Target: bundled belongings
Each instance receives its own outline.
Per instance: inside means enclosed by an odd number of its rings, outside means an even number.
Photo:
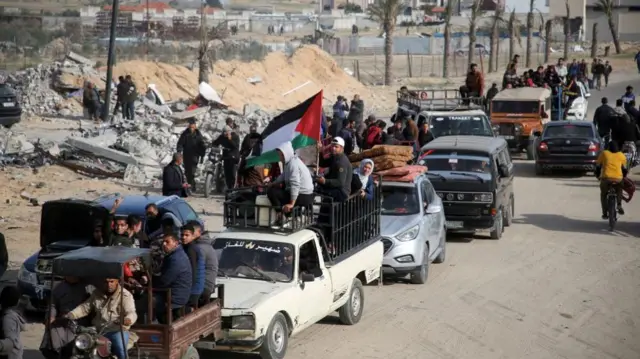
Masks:
[[[376,172],[377,175],[381,176],[383,181],[406,182],[410,182],[414,180],[416,176],[417,176],[428,171],[427,166],[413,165],[407,165],[409,166],[398,167]]]
[[[413,152],[411,147],[390,145],[377,145],[375,147],[356,154],[352,154],[349,158],[354,168],[358,166],[363,159],[371,159],[374,163],[375,169],[381,171],[397,167],[404,166],[413,159]]]

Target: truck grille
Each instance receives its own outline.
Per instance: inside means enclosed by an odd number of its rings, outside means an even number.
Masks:
[[[393,242],[389,239],[387,238],[383,238],[382,241],[384,249],[384,253],[386,254],[391,248],[393,246]]]
[[[445,207],[445,214],[447,215],[470,216],[480,216],[481,212],[480,208],[469,207],[465,206],[453,206],[449,207]]]
[[[514,124],[508,123],[503,123],[499,124],[499,135],[506,136],[515,136],[515,128]]]

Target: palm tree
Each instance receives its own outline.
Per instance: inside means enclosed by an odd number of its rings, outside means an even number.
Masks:
[[[504,21],[503,16],[504,12],[504,8],[498,5],[491,19],[491,32],[490,43],[489,66],[488,71],[489,73],[493,72],[497,70],[497,63],[495,60],[498,55],[498,44],[500,40],[500,24]]]
[[[595,21],[592,27],[592,39],[591,54],[591,58],[596,58],[597,56],[598,38],[597,40],[598,35],[598,31],[597,27],[598,23],[596,22]]]
[[[206,16],[206,3],[203,2],[201,8],[201,20],[200,24],[201,30],[201,34],[198,56],[198,67],[199,65],[198,82],[199,84],[203,82],[207,83],[209,82],[208,77],[209,70],[208,47],[207,33]]]
[[[477,40],[476,35],[478,18],[482,15],[481,7],[484,1],[482,0],[474,0],[471,6],[471,13],[469,19],[469,42],[468,65],[469,68],[473,62],[474,64],[475,49],[475,45]]]
[[[526,52],[525,59],[526,67],[531,68],[531,59],[532,39],[532,35],[534,24],[535,0],[529,0],[529,11],[527,14],[527,21],[526,26],[527,30],[526,47]]]
[[[509,61],[513,60],[515,53],[515,45],[516,41],[521,45],[521,24],[516,15],[515,9],[513,9],[509,17],[507,25],[510,37],[509,42]]]
[[[609,28],[611,33],[617,55],[621,53],[621,49],[618,35],[617,31],[616,26],[613,19],[614,13],[614,0],[597,0],[596,5],[603,10],[607,18]]]
[[[448,79],[449,75],[449,68],[448,64],[449,60],[451,39],[451,19],[454,13],[455,9],[455,1],[451,0],[447,2],[445,9],[444,16],[445,25],[444,30],[444,45],[443,68],[443,77]]]
[[[569,0],[565,0],[566,13],[566,17],[564,19],[564,59],[567,60],[569,55],[569,50],[570,32],[570,9]]]
[[[549,63],[551,51],[551,35],[553,23],[554,22],[550,19],[545,22],[544,37],[545,35],[544,41],[545,39],[545,48],[544,61],[547,65]]]
[[[402,12],[405,6],[403,0],[381,0],[376,3],[369,6],[368,8],[368,12],[371,19],[379,23],[384,33],[384,48],[385,64],[384,85],[391,85],[392,77],[393,49],[393,34],[395,30],[398,15]]]

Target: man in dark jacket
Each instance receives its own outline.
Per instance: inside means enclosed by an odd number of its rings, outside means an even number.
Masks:
[[[630,118],[633,122],[637,122],[640,121],[640,111],[636,108],[636,104],[635,100],[631,100],[633,101],[630,101],[628,106],[626,109],[627,113],[629,114]]]
[[[209,302],[211,295],[215,290],[216,281],[219,263],[218,259],[218,255],[213,247],[214,238],[210,237],[208,233],[203,234],[203,229],[201,224],[196,221],[190,221],[186,224],[193,226],[195,239],[192,243],[199,248],[204,258],[204,289],[201,297],[200,298],[200,305],[205,304]]]
[[[206,146],[204,138],[199,130],[198,130],[194,119],[190,119],[188,127],[181,135],[177,144],[177,151],[183,154],[184,170],[187,182],[189,184],[192,191],[196,192],[195,172],[199,161],[201,164],[204,159],[206,151]]]
[[[241,144],[240,153],[241,157],[245,157],[250,155],[253,149],[257,142],[261,138],[257,131],[257,127],[255,124],[250,126],[248,134],[243,139]]]
[[[125,115],[126,113],[128,117],[124,117],[134,121],[135,113],[135,102],[138,97],[136,86],[132,79],[130,75],[125,76],[125,80],[128,86],[127,86],[123,101]]]
[[[347,156],[351,155],[353,152],[355,147],[354,132],[355,121],[351,120],[344,120],[343,127],[337,137],[342,137],[345,143],[344,152]]]
[[[601,101],[602,105],[597,108],[594,113],[593,123],[596,127],[600,136],[603,137],[608,134],[612,128],[612,123],[614,115],[613,109],[608,104],[608,99],[604,96]]]
[[[426,121],[422,126],[420,130],[419,129],[418,142],[419,148],[421,148],[425,145],[432,141],[435,138],[429,129],[429,125]]]
[[[205,258],[200,247],[193,243],[196,239],[194,226],[188,223],[181,228],[182,241],[182,245],[189,260],[191,266],[192,276],[192,281],[191,294],[189,300],[189,306],[196,308],[203,293],[205,282]]]
[[[316,179],[319,186],[319,193],[332,197],[335,200],[341,202],[347,199],[351,191],[351,183],[353,171],[352,165],[344,152],[345,141],[340,137],[336,137],[331,141],[332,149],[332,154],[327,158],[321,158],[319,164],[321,168],[326,168],[324,176]]]
[[[124,109],[123,105],[124,95],[126,92],[125,86],[126,86],[125,78],[123,76],[119,76],[118,79],[118,83],[116,87],[116,102],[113,114],[115,117],[120,109],[123,113],[123,118],[124,116]]]
[[[536,87],[540,87],[540,88],[544,87],[545,83],[545,74],[544,67],[542,66],[537,66],[537,71],[533,74],[532,79]]]
[[[176,195],[182,197],[187,197],[187,190],[189,187],[181,167],[183,161],[183,157],[181,153],[174,153],[172,162],[163,169],[163,177],[162,192],[163,196],[167,196]]]
[[[192,287],[193,281],[192,271],[189,259],[175,234],[168,234],[163,236],[163,248],[164,254],[160,275],[154,276],[152,281],[153,289],[171,289],[171,303],[172,315],[174,320],[178,318],[180,313],[180,309],[188,304]],[[158,320],[166,323],[165,315],[166,311],[165,303],[166,297],[166,291],[156,291],[154,296],[158,305],[155,307]]]
[[[363,101],[357,93],[351,102],[349,112],[348,119],[355,121],[357,125],[363,122],[364,109],[364,105]]]
[[[240,143],[239,136],[233,131],[231,127],[227,126],[223,129],[223,133],[211,144],[215,147],[222,146],[223,150],[222,157],[223,155],[223,167],[225,178],[225,182],[228,189],[234,189],[236,172],[236,168],[240,158]]]

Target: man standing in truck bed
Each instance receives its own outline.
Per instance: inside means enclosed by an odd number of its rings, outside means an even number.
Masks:
[[[477,64],[473,63],[470,66],[470,71],[466,74],[465,85],[461,86],[460,89],[461,96],[464,98],[473,97],[482,97],[484,94],[484,77],[482,73],[478,70]]]

